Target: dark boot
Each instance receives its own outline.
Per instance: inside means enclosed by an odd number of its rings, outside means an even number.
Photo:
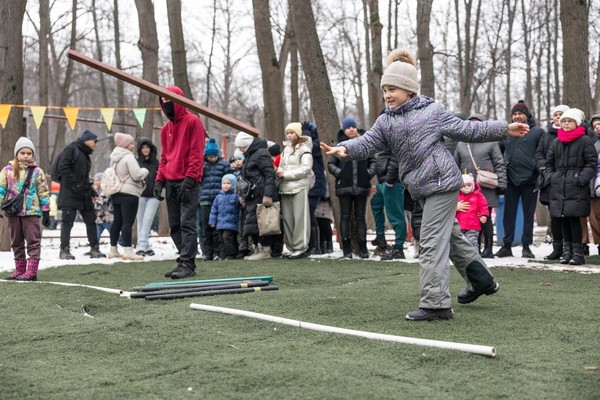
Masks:
[[[304,256],[306,257],[317,254],[320,254],[319,245],[319,232],[318,227],[311,227],[311,233],[309,241],[308,248],[305,252]]]
[[[585,244],[577,243],[573,243],[572,246],[572,257],[569,262],[570,265],[581,265],[585,264],[585,259],[584,257],[585,251],[584,249],[586,245]]]
[[[386,240],[385,235],[383,235],[377,234],[374,240],[371,241],[371,244],[379,248],[385,249],[387,245],[387,241]]]
[[[70,249],[69,247],[65,247],[65,248],[60,249],[59,258],[65,260],[73,260],[76,258],[70,253]]]
[[[327,249],[327,241],[320,240],[320,247],[321,253],[319,254],[328,254],[326,253]]]
[[[23,274],[17,277],[16,280],[23,281],[36,281],[37,279],[37,274],[39,263],[39,259],[28,259],[27,262],[26,272]]]
[[[511,257],[513,256],[511,247],[510,245],[506,246],[505,244],[495,255],[495,256],[500,258],[507,257]]]
[[[569,242],[564,242],[563,245],[563,251],[560,259],[560,263],[563,264],[569,264],[570,261],[572,257],[572,244]]]
[[[21,259],[16,259],[15,262],[15,272],[9,276],[3,279],[10,280],[14,280],[25,273],[26,272],[27,264],[27,260]]]
[[[492,232],[490,233],[486,231],[484,235],[484,248],[481,254],[482,259],[483,258],[494,258],[493,249],[493,226],[492,228]]]
[[[553,252],[543,258],[546,260],[559,260],[563,252],[563,243],[561,242],[556,241],[552,243],[553,245]]]
[[[361,259],[368,259],[369,257],[369,252],[367,248],[366,241],[360,241],[358,242],[359,248],[359,255]]]
[[[523,245],[522,248],[522,257],[525,258],[531,259],[535,259],[535,257],[530,248],[528,245]]]
[[[89,253],[90,258],[102,258],[106,257],[106,255],[100,252],[98,244],[93,246],[91,246],[90,255]]]
[[[392,250],[389,252],[381,255],[380,260],[384,261],[388,261],[400,259],[406,259],[405,255],[403,251],[403,246],[394,246]]]
[[[281,258],[283,253],[283,239],[282,235],[277,235],[277,236],[273,238],[270,252],[271,258]]]
[[[326,254],[330,254],[333,253],[333,241],[327,241],[326,244],[326,251],[325,249]],[[600,250],[599,251],[600,253]]]
[[[342,245],[343,257],[346,258],[352,258],[352,253],[351,242],[348,238],[348,240],[342,240]]]
[[[588,256],[590,255],[590,251],[589,246],[588,244],[582,244],[583,252],[584,256]]]

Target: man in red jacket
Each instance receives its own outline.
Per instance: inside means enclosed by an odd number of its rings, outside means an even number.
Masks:
[[[176,268],[164,275],[173,279],[190,277],[195,275],[195,259],[197,252],[196,209],[200,182],[202,178],[206,133],[202,121],[195,115],[189,112],[187,108],[166,98],[160,97],[161,110],[169,120],[163,126],[161,130],[161,140],[162,150],[159,163],[154,190],[154,196],[160,200],[164,200],[162,193],[163,187],[166,191],[166,201],[171,237],[177,247],[179,254]],[[183,96],[183,92],[178,86],[171,86],[166,89],[176,94]]]

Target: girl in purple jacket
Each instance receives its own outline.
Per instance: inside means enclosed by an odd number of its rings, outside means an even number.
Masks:
[[[461,232],[455,217],[458,193],[462,185],[462,176],[452,156],[444,145],[444,135],[459,141],[468,142],[498,141],[507,135],[521,137],[529,131],[527,124],[513,123],[509,125],[502,121],[464,121],[450,114],[431,98],[417,94],[418,90],[416,60],[410,51],[399,49],[391,52],[388,57],[388,65],[381,79],[381,86],[386,104],[386,109],[363,136],[343,142],[333,148],[321,142],[321,147],[329,155],[352,159],[364,159],[382,151],[391,151],[399,159],[399,178],[414,197],[419,200],[423,208],[419,261],[421,298],[418,309],[407,314],[405,318],[412,321],[419,321],[453,318],[449,285],[450,278],[448,259],[452,261],[468,286],[458,294],[458,303],[471,303],[482,295],[490,295],[499,291],[499,286],[476,249],[467,240]]]

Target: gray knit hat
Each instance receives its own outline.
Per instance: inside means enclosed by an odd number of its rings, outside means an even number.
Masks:
[[[15,144],[14,151],[14,155],[16,156],[19,151],[23,148],[30,148],[35,155],[35,147],[33,143],[29,138],[25,137],[19,137],[19,138]]]
[[[396,49],[389,53],[388,58],[387,56],[388,65],[381,79],[381,88],[386,85],[397,87],[405,90],[411,93],[417,94],[419,92],[419,88],[415,56],[408,49]]]

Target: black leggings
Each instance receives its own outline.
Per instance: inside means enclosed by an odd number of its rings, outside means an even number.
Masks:
[[[113,207],[114,218],[110,233],[110,238],[111,246],[117,246],[120,234],[122,234],[123,247],[132,247],[132,227],[136,218],[139,201],[137,196],[122,193],[118,193],[111,196]]]
[[[354,208],[354,216],[357,227],[358,235],[357,241],[366,241],[366,208],[368,196],[364,195],[360,196],[354,195],[344,195],[339,197],[341,211],[340,234],[343,241],[350,240],[350,229],[352,209]]]
[[[582,244],[582,229],[580,219],[579,217],[560,217],[562,228],[562,233],[564,241],[577,244]]]

